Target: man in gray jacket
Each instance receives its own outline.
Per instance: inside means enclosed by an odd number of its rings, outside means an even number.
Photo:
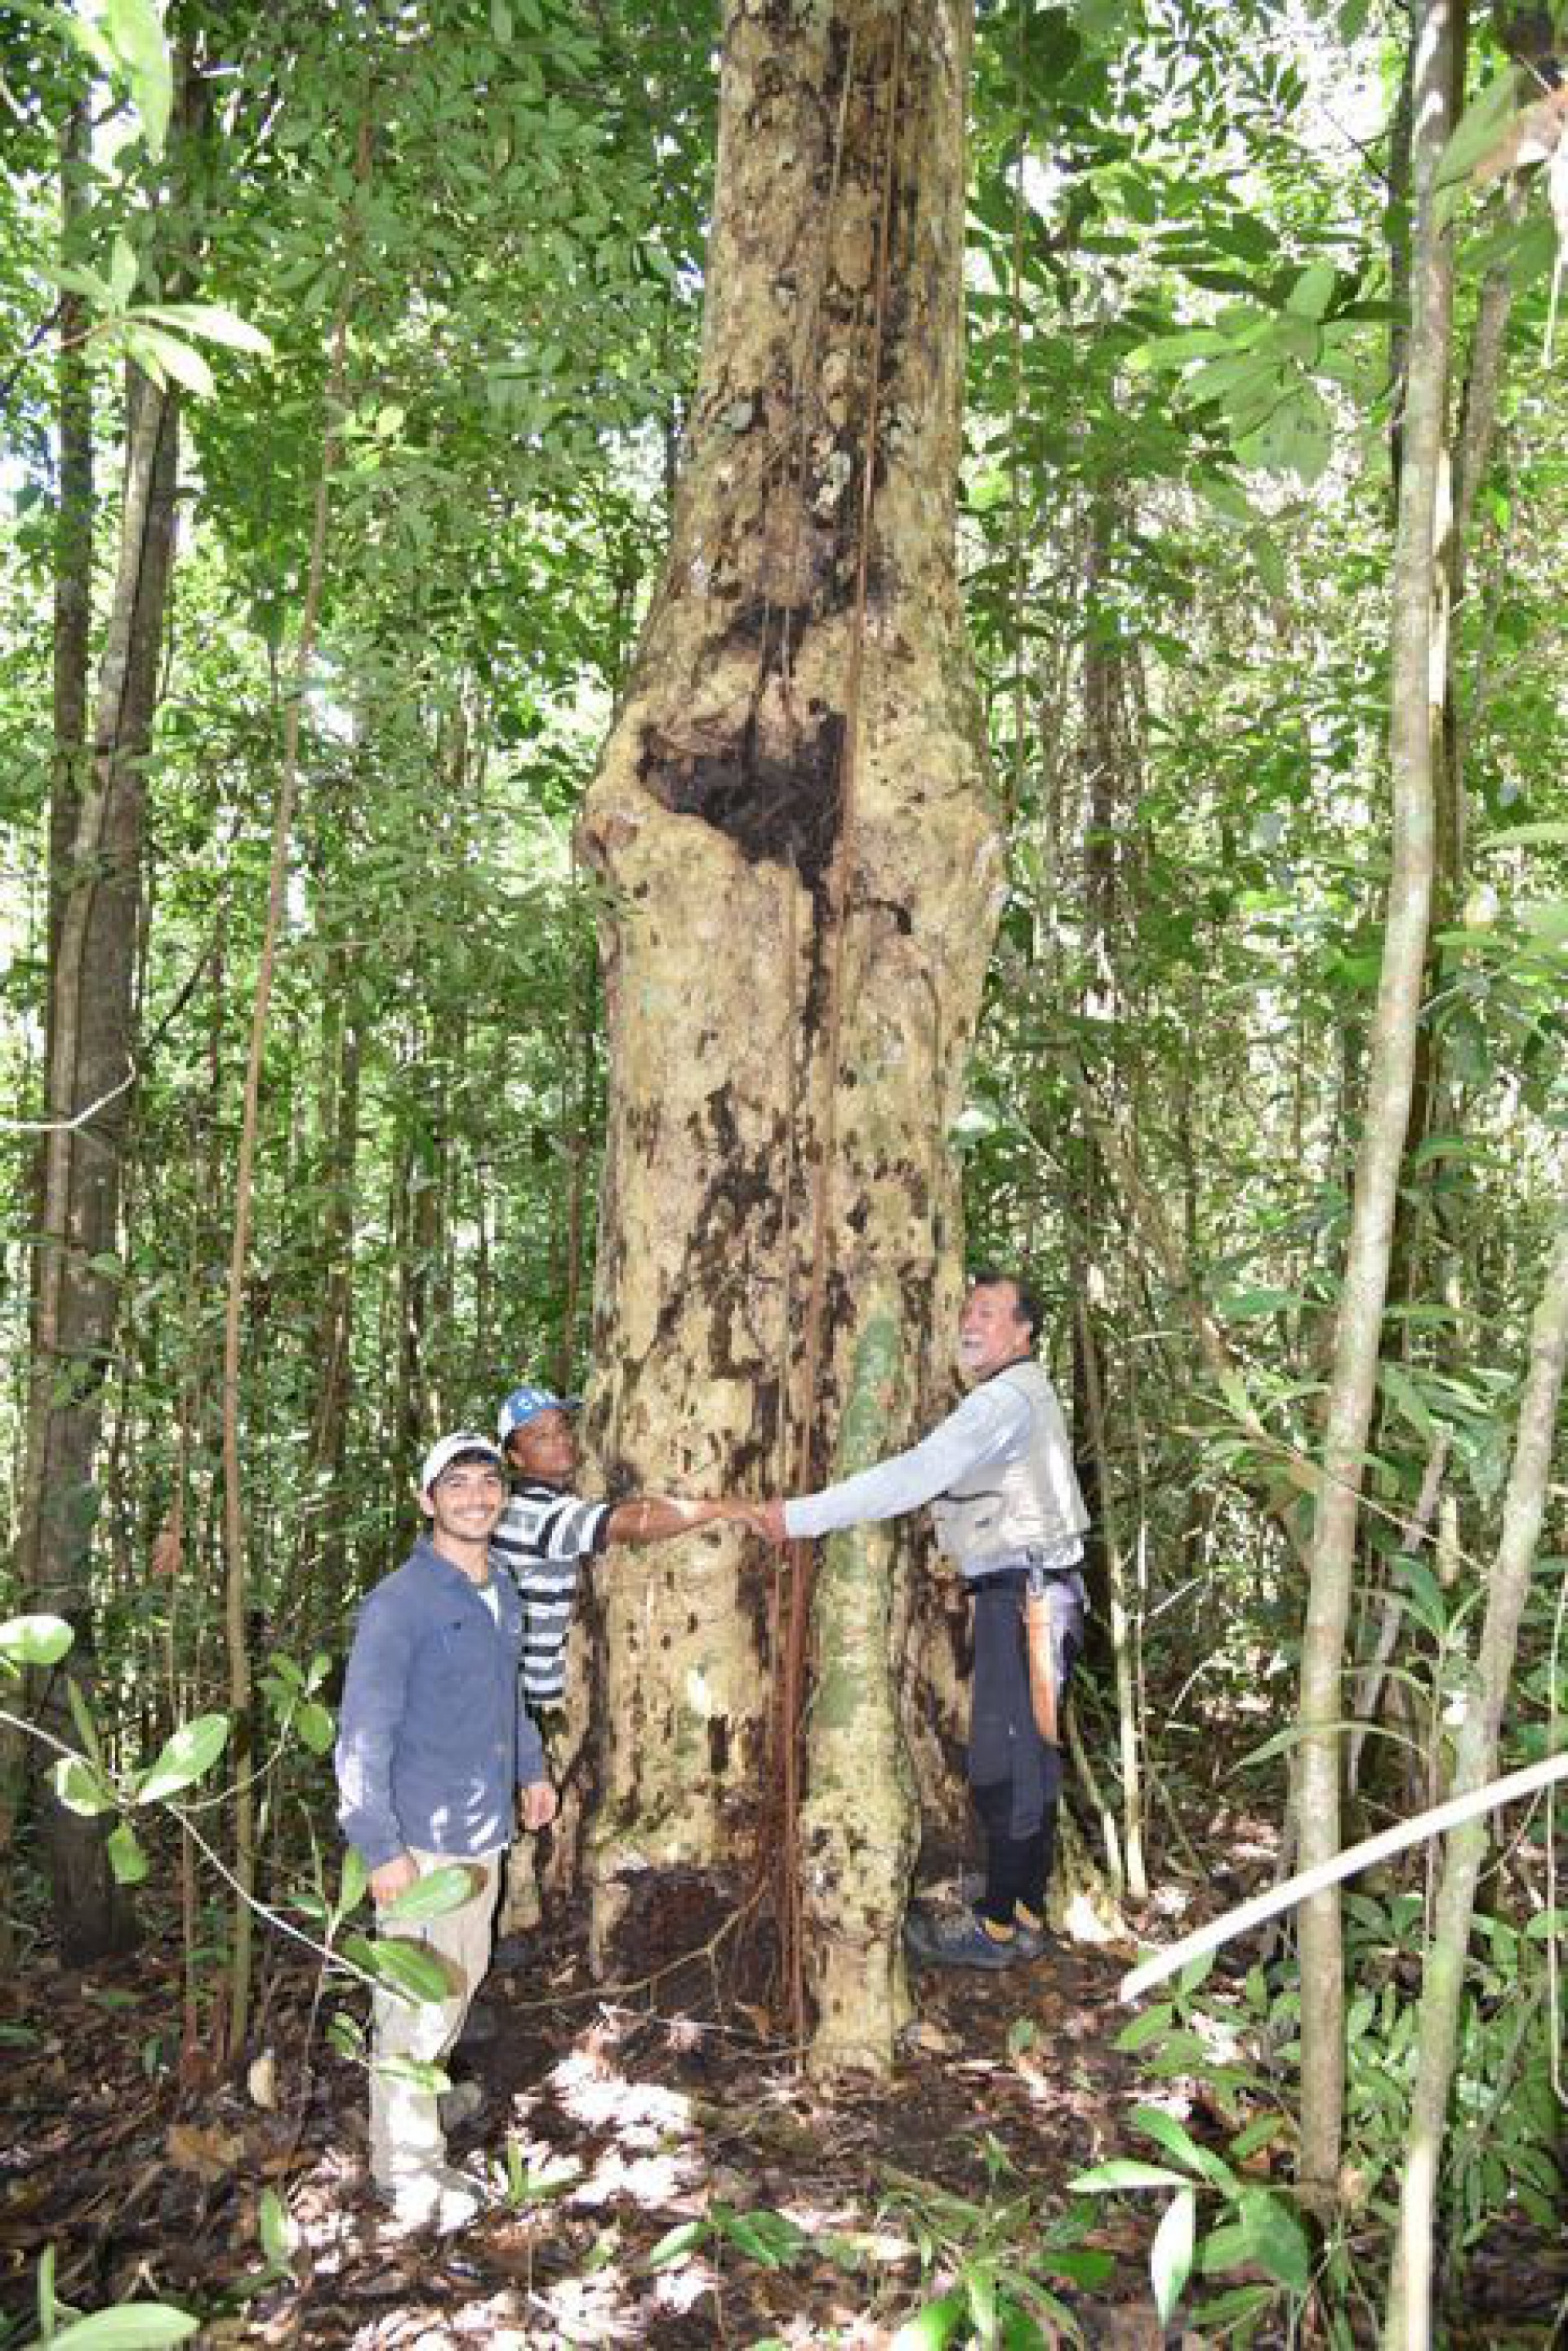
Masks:
[[[519,1819],[528,1831],[545,1827],[556,1811],[537,1729],[519,1700],[522,1607],[511,1578],[492,1573],[488,1543],[505,1500],[506,1482],[499,1447],[478,1433],[455,1432],[431,1447],[421,1470],[421,1507],[429,1524],[406,1562],[371,1592],[361,1609],[348,1665],[336,1757],[342,1832],[365,1862],[372,1901],[384,1909],[430,1871],[456,1863],[467,1868],[472,1892],[458,1907],[406,1931],[441,1957],[452,1990],[445,2000],[413,2003],[379,1991],[375,1998],[370,2097],[370,2170],[402,2225],[453,2229],[474,2216],[483,2199],[475,2183],[446,2165],[445,2126],[475,2109],[453,2106],[470,2085],[440,2100],[408,2066],[439,2065],[459,2037],[470,2003],[488,1968],[501,1859]]]
[[[821,1536],[853,1524],[894,1517],[931,1502],[940,1547],[961,1570],[973,1604],[973,1670],[967,1776],[987,1848],[983,1888],[975,1909],[937,1918],[911,1911],[904,1933],[912,1956],[930,1964],[1001,1969],[1041,1954],[1044,1891],[1053,1864],[1062,1766],[1054,1716],[1082,1644],[1085,1597],[1079,1567],[1088,1520],[1061,1410],[1051,1383],[1033,1355],[1042,1311],[1033,1294],[1016,1279],[987,1269],[975,1276],[961,1316],[957,1359],[971,1392],[926,1438],[909,1449],[815,1494],[760,1505],[753,1522],[774,1541]]]

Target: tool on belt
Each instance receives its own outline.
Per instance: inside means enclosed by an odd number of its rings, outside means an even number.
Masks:
[[[1051,1745],[1058,1744],[1058,1691],[1054,1634],[1054,1617],[1049,1580],[1044,1570],[1030,1566],[1023,1609],[1032,1710],[1040,1737]]]

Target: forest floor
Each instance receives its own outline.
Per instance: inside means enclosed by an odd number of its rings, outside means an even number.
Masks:
[[[271,1949],[262,2028],[275,2056],[240,2086],[217,2077],[199,2049],[181,2051],[182,1961],[175,1947],[79,1976],[36,1951],[0,1992],[0,2044],[8,2123],[0,2140],[0,2343],[34,2340],[37,2262],[52,2246],[59,2301],[91,2310],[122,2299],[174,2301],[205,2317],[198,2341],[401,2351],[473,2343],[500,2346],[885,2346],[923,2309],[932,2314],[908,2346],[942,2346],[994,2291],[1033,2315],[994,2339],[1017,2347],[1054,2342],[1050,2294],[1086,2344],[1111,2351],[1196,2350],[1217,2337],[1158,2325],[1147,2283],[1153,2203],[1072,2198],[1072,2177],[1113,2154],[1159,2152],[1127,2140],[1126,2116],[1141,2094],[1135,2061],[1114,2046],[1127,2020],[1116,1991],[1129,1949],[1058,1940],[1043,1959],[1000,1973],[914,1972],[917,2017],[893,2084],[823,2095],[764,2033],[763,2014],[716,1998],[711,1970],[663,1980],[661,2010],[588,1985],[578,1920],[501,1946],[485,1996],[494,2036],[460,2050],[452,2070],[483,2084],[485,2111],[452,2142],[455,2159],[512,2164],[502,2199],[468,2231],[446,2240],[390,2235],[364,2180],[364,2073],[315,2034],[308,2073],[301,2064],[317,1984],[308,1959]],[[1460,2340],[1490,2346],[1546,2342],[1537,2327],[1513,2328],[1482,2295]],[[287,2210],[287,2270],[263,2249],[267,2191]]]

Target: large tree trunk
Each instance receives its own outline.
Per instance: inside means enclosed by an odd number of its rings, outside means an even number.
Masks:
[[[1410,1111],[1435,863],[1435,791],[1448,616],[1442,543],[1452,284],[1451,237],[1436,218],[1435,173],[1452,118],[1452,62],[1464,0],[1423,0],[1413,25],[1417,212],[1412,266],[1413,314],[1407,365],[1393,597],[1391,760],[1393,792],[1393,862],[1344,1287],[1337,1319],[1303,1643],[1296,1795],[1299,1863],[1306,1870],[1332,1858],[1340,1844],[1342,1684],[1364,1459],[1375,1396],[1400,1170]],[[1338,1886],[1304,1900],[1300,1912],[1301,1972],[1314,1993],[1303,2011],[1301,2170],[1306,2191],[1324,2200],[1336,2189],[1344,2099],[1344,1967]]]
[[[613,1081],[599,1257],[594,1429],[611,1479],[774,1490],[819,1476],[870,1301],[894,1301],[907,1353],[882,1449],[903,1443],[937,1405],[929,1350],[948,1322],[955,1289],[958,1201],[944,1134],[957,1108],[1002,879],[979,708],[954,574],[953,493],[960,447],[965,0],[732,0],[726,15],[718,174],[703,357],[669,563],[583,824],[584,845],[611,893],[604,943]],[[654,1949],[725,1914],[780,1822],[780,1792],[795,1784],[794,1720],[771,1741],[769,1614],[734,1536],[708,1534],[616,1567],[604,1582],[598,1800],[590,1868],[596,1952],[636,1924]],[[892,1938],[903,1887],[806,1903],[816,1938]],[[865,2013],[834,2012],[834,2038],[881,2063],[898,2022],[896,1970],[863,1970]],[[822,1782],[812,1792],[812,1834],[843,1869],[857,1836]],[[897,1623],[894,1551],[867,1545],[854,1570],[888,1587],[856,1604]],[[892,1821],[908,1798],[866,1788],[836,1798]],[[817,1950],[804,1971],[818,1986],[845,1980]],[[784,1593],[803,1655],[802,1586]]]

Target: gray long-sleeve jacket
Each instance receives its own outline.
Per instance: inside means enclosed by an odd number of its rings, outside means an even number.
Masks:
[[[546,1777],[540,1735],[518,1696],[523,1611],[510,1577],[493,1577],[495,1615],[471,1579],[422,1538],[405,1563],[369,1593],[361,1609],[348,1662],[335,1756],[342,1832],[373,1870],[413,1846],[464,1860],[496,1852],[512,1841],[516,1790]]]

